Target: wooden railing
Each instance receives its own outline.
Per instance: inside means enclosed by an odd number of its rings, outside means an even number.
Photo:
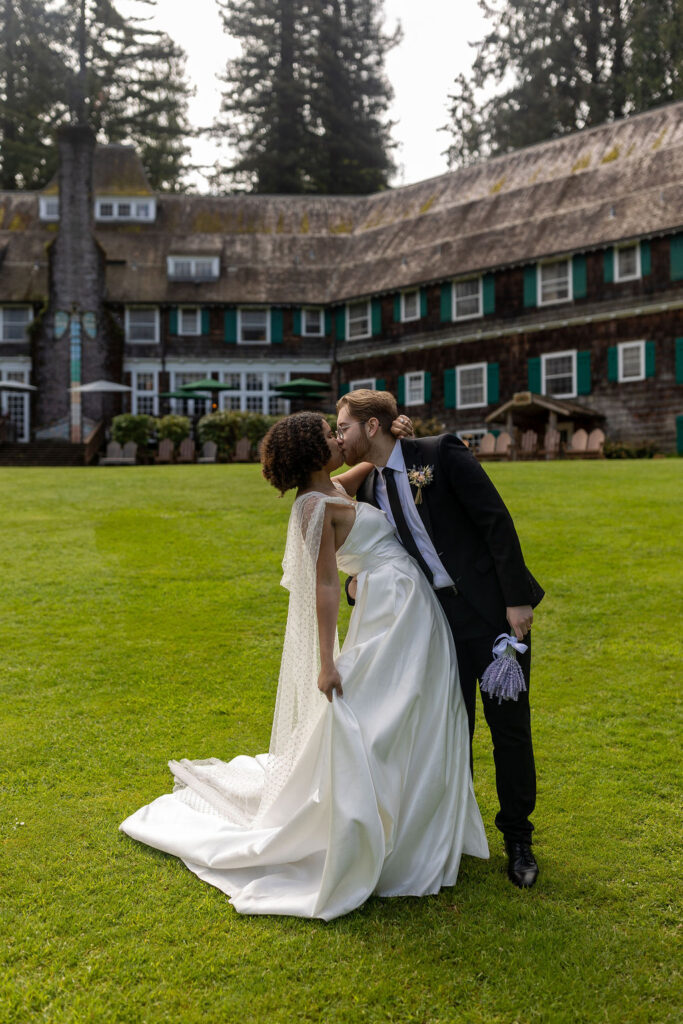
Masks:
[[[85,438],[84,445],[84,465],[90,465],[103,445],[105,438],[105,425],[102,419],[93,428],[89,435]]]

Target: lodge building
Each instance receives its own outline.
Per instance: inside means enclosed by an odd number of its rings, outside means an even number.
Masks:
[[[362,197],[160,194],[152,192],[133,148],[96,145],[87,128],[69,128],[60,134],[60,172],[44,192],[0,192],[0,380],[25,381],[38,389],[30,394],[0,392],[1,409],[12,420],[17,441],[69,436],[70,384],[103,378],[129,384],[131,395],[85,395],[82,412],[87,427],[128,407],[135,413],[198,412],[190,400],[159,397],[209,375],[231,386],[220,397],[220,407],[278,413],[289,408],[273,389],[299,375],[330,381],[329,408],[339,393],[358,386],[393,390],[410,413],[475,439],[495,424],[543,426],[549,415],[566,437],[578,426],[601,426],[609,438],[630,442],[653,441],[664,451],[683,450],[683,102],[464,168],[417,184]],[[63,317],[79,319],[78,349]]]

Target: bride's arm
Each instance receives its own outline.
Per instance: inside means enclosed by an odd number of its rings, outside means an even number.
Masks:
[[[331,703],[333,696],[333,690],[337,690],[338,696],[343,696],[341,678],[335,667],[334,660],[334,651],[339,605],[339,580],[335,554],[335,534],[333,522],[334,507],[328,504],[326,509],[317,563],[316,578],[316,607],[318,624],[321,668],[318,679],[318,687]]]
[[[339,483],[350,497],[354,497],[363,482],[374,467],[373,463],[367,462],[362,462],[340,474],[336,475],[332,478],[335,483]]]

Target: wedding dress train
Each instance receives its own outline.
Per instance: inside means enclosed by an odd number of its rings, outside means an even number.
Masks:
[[[358,576],[358,593],[343,648],[336,661],[345,694],[331,703],[317,690],[318,654],[315,609],[315,569],[326,502],[347,500],[309,492],[293,502],[282,582],[290,591],[290,604],[269,754],[220,760],[170,762],[176,788],[129,816],[119,827],[132,838],[181,858],[192,872],[229,895],[231,904],[241,913],[292,915],[330,920],[361,905],[370,896],[425,895],[455,883],[462,853],[487,858],[488,848],[470,777],[467,718],[458,682],[455,650],[444,614],[418,566],[401,546],[383,512],[359,502],[352,530],[337,554],[339,569]]]

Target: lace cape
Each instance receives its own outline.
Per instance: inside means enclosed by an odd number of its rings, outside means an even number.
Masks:
[[[168,763],[175,778],[174,792],[185,802],[199,810],[224,816],[234,823],[245,826],[267,825],[268,812],[281,792],[327,705],[327,700],[317,687],[320,664],[319,641],[316,605],[316,573],[326,505],[330,503],[350,504],[348,497],[333,497],[312,491],[297,498],[291,508],[281,583],[289,592],[290,596],[274,716],[268,755],[255,759],[239,757],[228,763],[213,758],[203,761],[172,761]],[[339,653],[338,641],[335,636],[334,657]]]

